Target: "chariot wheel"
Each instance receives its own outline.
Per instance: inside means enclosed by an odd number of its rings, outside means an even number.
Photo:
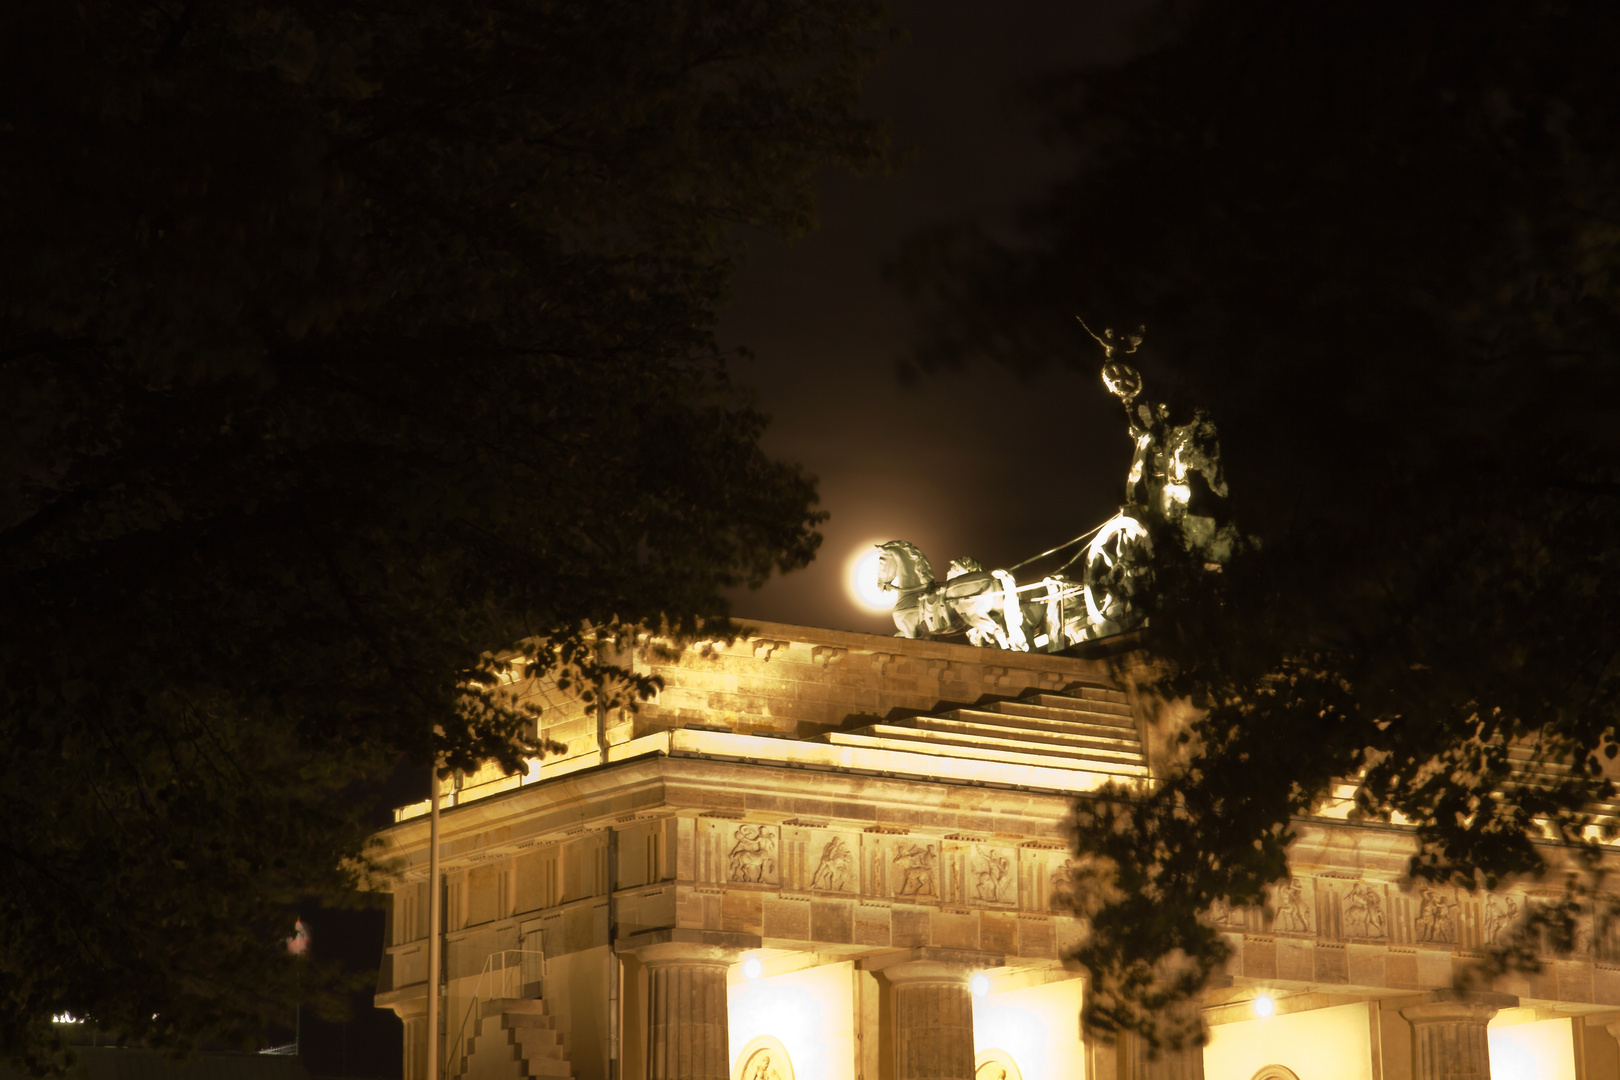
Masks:
[[[1088,547],[1083,594],[1089,620],[1094,626],[1117,620],[1130,596],[1132,580],[1145,570],[1151,553],[1151,544],[1147,531],[1137,519],[1122,512],[1103,525]]]

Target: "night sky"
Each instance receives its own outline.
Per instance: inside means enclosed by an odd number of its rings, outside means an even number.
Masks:
[[[749,237],[750,253],[720,327],[724,346],[748,346],[755,358],[734,364],[733,379],[757,392],[757,405],[774,418],[765,446],[774,455],[799,462],[820,478],[822,506],[830,512],[821,555],[811,567],[735,597],[737,617],[892,634],[892,619],[857,608],[844,588],[847,557],[876,540],[907,539],[922,547],[941,575],[950,558],[971,553],[988,567],[1008,566],[1091,529],[1116,511],[1130,451],[1122,409],[1100,384],[1100,353],[1076,326],[1076,368],[1025,380],[988,367],[902,386],[895,369],[917,334],[913,314],[881,272],[910,232],[971,213],[1002,224],[1070,164],[1064,153],[1042,143],[1034,114],[1016,104],[1015,90],[1045,71],[1081,63],[1114,63],[1130,55],[1132,17],[1146,6],[1141,0],[1023,0],[993,5],[965,0],[900,0],[890,8],[907,35],[867,82],[867,110],[889,122],[903,162],[892,176],[863,178],[827,173],[819,181],[820,230],[790,245],[761,234]],[[342,1025],[304,1018],[304,1060],[320,1076],[397,1077],[401,1068],[398,1021],[357,993],[353,1019]],[[313,921],[314,950],[374,970],[381,944],[381,913],[319,913]]]
[[[737,617],[892,634],[891,618],[855,607],[843,587],[848,556],[873,541],[906,538],[923,549],[941,576],[952,557],[970,553],[988,567],[1009,566],[1090,529],[1115,512],[1131,451],[1122,409],[1099,382],[1100,350],[1076,327],[1076,368],[1027,380],[987,367],[901,385],[895,368],[916,336],[915,316],[881,272],[907,234],[970,213],[1001,225],[1071,164],[1065,152],[1042,142],[1034,113],[1016,102],[1017,89],[1045,71],[1083,64],[1118,62],[1129,55],[1139,0],[1030,0],[992,5],[961,0],[903,0],[890,8],[908,36],[867,80],[868,109],[891,124],[895,145],[909,159],[889,177],[824,176],[819,185],[821,229],[792,245],[756,236],[721,328],[723,344],[752,348],[756,358],[733,367],[736,381],[757,388],[759,407],[775,418],[765,447],[818,475],[823,508],[830,511],[821,555],[811,567],[736,597]]]

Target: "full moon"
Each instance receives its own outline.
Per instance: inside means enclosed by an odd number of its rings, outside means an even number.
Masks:
[[[896,593],[878,588],[878,566],[882,553],[873,543],[869,542],[856,548],[846,563],[846,589],[851,599],[858,607],[871,612],[885,612],[893,609],[896,599]]]

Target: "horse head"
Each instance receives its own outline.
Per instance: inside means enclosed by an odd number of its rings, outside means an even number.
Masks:
[[[895,540],[879,545],[883,553],[879,560],[878,573],[879,584],[902,592],[926,588],[935,581],[932,567],[925,555],[914,545],[906,541]]]

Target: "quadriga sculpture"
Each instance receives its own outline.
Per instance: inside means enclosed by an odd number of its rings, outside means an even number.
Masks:
[[[899,539],[882,544],[877,578],[882,589],[899,593],[893,614],[898,636],[911,638],[965,633],[969,643],[1022,651],[1033,648],[1053,651],[1141,626],[1142,615],[1132,600],[1152,575],[1152,522],[1172,524],[1184,550],[1215,570],[1232,555],[1239,533],[1224,519],[1227,485],[1222,472],[1215,426],[1201,409],[1186,424],[1172,425],[1168,405],[1141,400],[1143,375],[1122,357],[1134,353],[1142,339],[1140,332],[1118,336],[1106,329],[1103,336],[1091,335],[1104,350],[1103,383],[1124,405],[1134,453],[1124,487],[1125,503],[1113,518],[1071,541],[1006,570],[988,570],[965,555],[952,562],[944,582],[937,581],[928,559],[915,545]],[[1012,573],[1081,543],[1086,545],[1057,570],[1030,584],[1019,586]],[[1078,578],[1070,569],[1079,563]]]
[[[898,593],[893,615],[898,636],[910,638],[965,632],[971,644],[1026,651],[1032,639],[1041,638],[1037,646],[1045,646],[1052,638],[1046,631],[1050,604],[1021,598],[1016,580],[1006,570],[986,571],[977,560],[965,556],[952,561],[944,583],[935,580],[931,563],[915,544],[897,540],[878,545],[882,552],[877,571],[879,588]]]

